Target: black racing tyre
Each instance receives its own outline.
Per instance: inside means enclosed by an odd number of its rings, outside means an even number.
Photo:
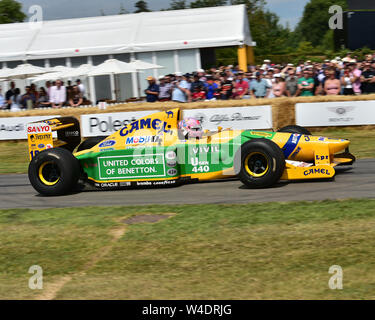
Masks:
[[[285,168],[285,158],[281,149],[273,141],[266,139],[252,139],[251,141],[247,142],[241,146],[241,152],[236,153],[235,166],[239,166],[234,169],[238,172],[238,176],[242,183],[251,188],[266,188],[272,186],[280,180]]]
[[[77,185],[80,175],[80,165],[78,160],[68,150],[61,148],[55,148],[53,149],[49,149],[41,152],[30,162],[28,172],[30,182],[36,191],[43,195],[52,196],[64,195],[70,193]]]
[[[278,132],[289,133],[293,133],[305,135],[312,135],[310,131],[303,127],[296,125],[291,125],[284,127],[279,130],[278,131]]]
[[[77,151],[78,152],[90,149],[108,137],[104,136],[96,136],[98,137],[93,137],[89,138],[84,141],[78,146]]]

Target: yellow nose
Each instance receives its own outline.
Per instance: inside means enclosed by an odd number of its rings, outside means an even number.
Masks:
[[[333,139],[329,139],[328,146],[329,144],[330,154],[334,154],[341,151],[347,149],[350,143],[350,141],[349,140],[339,139],[335,140]]]

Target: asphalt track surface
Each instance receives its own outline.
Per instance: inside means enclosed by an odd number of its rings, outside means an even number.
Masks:
[[[206,203],[217,204],[285,201],[305,201],[335,199],[362,198],[375,198],[375,159],[358,160],[350,170],[346,167],[337,168],[337,175],[333,181],[322,180],[318,181],[282,182],[271,188],[259,190],[248,189],[244,187],[240,181],[236,180],[188,184],[173,188],[145,189],[109,191],[84,191],[61,197],[42,197],[31,186],[26,175],[0,175],[0,209],[15,208],[38,208],[100,206],[146,205],[155,204],[199,204]]]

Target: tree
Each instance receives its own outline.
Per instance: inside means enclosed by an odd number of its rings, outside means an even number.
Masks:
[[[173,0],[170,5],[170,10],[179,10],[186,9],[187,7],[186,0]]]
[[[120,9],[119,13],[120,15],[124,14],[128,14],[129,13],[125,8],[122,2],[120,5]]]
[[[16,1],[12,0],[0,0],[0,24],[12,23],[19,22],[23,22],[26,17],[26,16],[22,11],[22,4]]]
[[[223,6],[227,4],[227,0],[197,0],[193,2],[190,5],[191,8],[199,8],[208,7]]]
[[[264,10],[264,6],[266,5],[266,1],[264,0],[230,0],[230,4],[233,5],[245,4],[247,8],[248,15],[253,14],[255,11],[260,10]]]
[[[346,0],[309,0],[311,1],[305,5],[303,16],[296,29],[295,35],[299,41],[304,40],[311,42],[313,46],[317,46],[322,44],[324,38],[327,33],[330,29],[328,23],[331,15],[328,11],[332,5],[340,5],[345,11],[346,7]]]
[[[141,0],[135,3],[135,8],[136,8],[138,9],[134,12],[137,13],[144,12],[148,12],[152,11],[148,9],[148,5],[146,1]]]
[[[263,7],[259,7],[249,14],[250,29],[253,39],[257,44],[257,45],[254,49],[256,55],[279,54],[284,54],[288,52],[288,49],[291,45],[290,41],[290,36],[291,32],[289,28],[282,26],[279,21],[279,18],[276,14],[264,9]]]

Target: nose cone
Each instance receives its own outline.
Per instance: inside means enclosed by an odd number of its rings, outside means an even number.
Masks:
[[[328,146],[329,144],[330,154],[334,154],[344,150],[349,147],[350,143],[350,141],[349,140],[341,139],[329,139]]]

